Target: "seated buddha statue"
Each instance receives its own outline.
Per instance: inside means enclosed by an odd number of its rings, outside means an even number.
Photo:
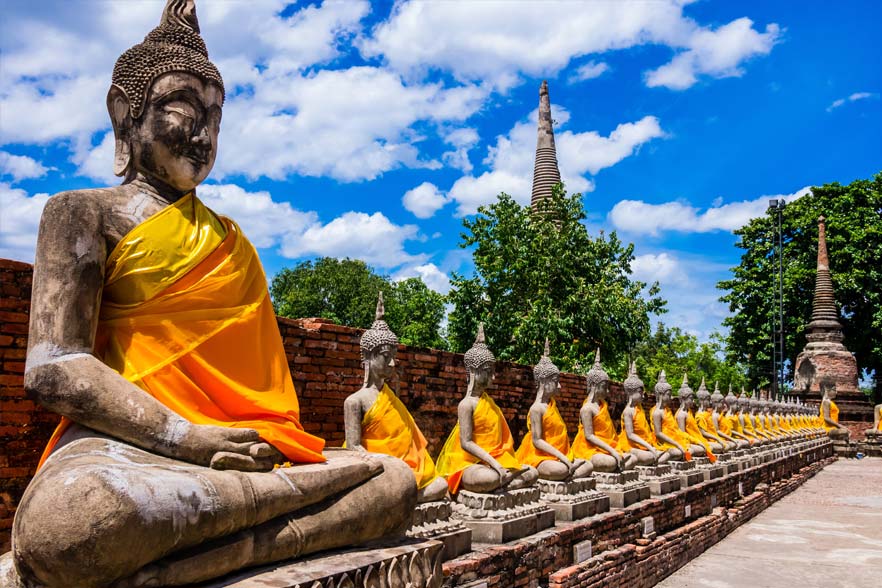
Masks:
[[[762,412],[762,402],[759,398],[756,391],[754,390],[752,395],[749,399],[748,403],[749,411],[749,417],[756,433],[759,436],[767,441],[773,441],[775,438],[771,432],[766,430]]]
[[[738,416],[742,429],[743,434],[749,437],[754,443],[762,445],[766,443],[767,439],[756,431],[750,409],[750,399],[743,387],[741,393],[738,397]]]
[[[733,420],[729,413],[726,397],[723,396],[717,385],[711,396],[712,413],[710,422],[721,441],[728,444],[727,450],[737,450],[749,448],[749,443],[746,439],[737,438],[733,429]]]
[[[63,417],[14,515],[11,556],[0,557],[4,585],[40,586],[44,588],[174,586],[206,581],[236,570],[404,533],[416,502],[416,486],[410,469],[401,460],[342,450],[324,450],[324,440],[303,431],[297,399],[259,257],[236,223],[211,211],[198,199],[195,190],[214,166],[224,95],[224,84],[201,39],[193,0],[169,0],[159,26],[117,60],[107,101],[115,138],[114,171],[125,179],[119,187],[62,192],[49,199],[43,212],[36,249],[25,381],[27,394]]]
[[[780,427],[777,419],[773,415],[773,400],[765,399],[761,401],[763,423],[766,430],[772,434],[776,440],[780,441],[786,438],[786,434]]]
[[[458,406],[458,421],[444,444],[437,460],[436,472],[446,478],[451,494],[456,494],[460,489],[480,493],[487,493],[502,489],[517,489],[532,486],[538,478],[537,469],[520,463],[515,455],[513,438],[506,420],[502,412],[487,392],[494,378],[495,366],[495,357],[486,344],[483,324],[479,324],[475,344],[465,353],[464,360],[469,376],[468,384],[465,396]]]
[[[540,479],[555,481],[562,481],[587,477],[592,473],[593,467],[590,461],[582,459],[571,460],[568,456],[570,444],[566,425],[558,409],[554,398],[560,391],[560,369],[550,360],[550,345],[546,338],[544,354],[534,369],[534,376],[537,386],[537,393],[535,401],[530,408],[527,425],[528,430],[516,454],[517,460],[522,464],[536,468]]]
[[[874,423],[873,430],[882,432],[882,404],[879,404],[874,407]]]
[[[675,415],[678,427],[687,438],[690,444],[689,451],[695,457],[707,457],[712,463],[716,461],[716,457],[711,450],[710,445],[701,432],[692,411],[695,404],[694,391],[689,387],[687,375],[685,373],[678,393],[679,407]]]
[[[637,465],[646,466],[667,463],[671,458],[671,451],[658,448],[658,442],[646,417],[646,412],[643,408],[643,382],[637,374],[637,364],[632,361],[623,385],[628,402],[622,413],[622,427],[619,433],[619,441],[616,447],[621,453],[629,452],[637,458]]]
[[[689,440],[678,426],[672,410],[673,405],[672,388],[666,379],[665,371],[661,370],[654,390],[656,397],[656,403],[650,414],[652,429],[657,441],[656,447],[670,453],[672,460],[682,461],[683,460],[690,461],[692,457]]]
[[[712,415],[711,393],[706,386],[705,380],[703,377],[701,383],[696,393],[696,397],[698,405],[695,411],[695,419],[702,435],[709,444],[711,451],[718,455],[728,450],[729,446],[720,435],[716,428]]]
[[[347,448],[387,455],[403,460],[412,469],[418,489],[417,501],[421,503],[441,500],[447,495],[447,481],[436,474],[434,462],[427,450],[427,441],[407,409],[387,383],[390,378],[397,382],[396,358],[399,341],[384,319],[385,314],[383,296],[380,291],[374,323],[371,328],[365,331],[360,340],[360,348],[364,370],[364,383],[361,389],[348,397],[344,402],[344,423]]]
[[[740,416],[740,405],[738,397],[735,396],[730,386],[728,393],[725,399],[727,410],[725,416],[731,427],[731,436],[736,439],[748,442],[748,447],[741,447],[746,449],[756,442],[756,438],[746,433],[743,426]]]
[[[849,430],[845,427],[839,424],[839,410],[835,402],[835,399],[837,394],[835,382],[831,379],[827,377],[822,377],[819,383],[822,399],[819,410],[819,415],[821,419],[821,423],[829,436],[849,438]]]
[[[618,435],[609,412],[608,400],[609,388],[609,377],[600,363],[600,351],[598,347],[594,364],[587,374],[587,396],[580,410],[580,424],[569,454],[570,459],[581,459],[590,460],[596,472],[619,472],[633,469],[637,464],[637,458],[630,452],[623,454],[617,449]]]

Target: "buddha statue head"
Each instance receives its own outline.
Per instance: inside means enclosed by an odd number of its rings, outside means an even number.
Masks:
[[[827,375],[819,377],[819,390],[823,399],[835,400],[837,393],[835,380]]]
[[[656,396],[658,406],[663,407],[669,407],[672,400],[672,386],[667,382],[665,370],[661,370],[659,374],[658,379],[654,387],[654,391]]]
[[[623,387],[626,395],[631,405],[639,408],[643,400],[644,390],[644,384],[637,374],[636,366],[636,362],[632,361],[629,368],[628,376],[623,383]]]
[[[544,352],[538,363],[534,366],[533,371],[538,390],[542,397],[547,399],[557,394],[560,390],[560,369],[550,360],[550,343],[548,337],[545,341]]]
[[[758,396],[755,390],[749,400],[749,407],[751,414],[755,414],[761,411],[762,403]]]
[[[680,403],[680,408],[687,411],[691,409],[694,405],[695,395],[688,382],[688,375],[684,373],[683,379],[680,387],[678,391],[678,396]]]
[[[740,412],[744,412],[749,410],[749,404],[750,400],[744,388],[742,386],[741,392],[737,399],[738,408]]]
[[[591,369],[586,373],[586,381],[588,398],[600,402],[605,401],[608,395],[609,389],[609,376],[602,366],[600,360],[600,348],[597,348],[594,363]]]
[[[731,383],[724,401],[725,403],[726,409],[732,412],[736,412],[738,407],[738,400],[732,389]]]
[[[719,387],[718,382],[715,382],[715,387],[713,392],[710,396],[710,402],[713,409],[719,412],[724,409],[725,399],[721,392]]]
[[[464,354],[464,363],[469,374],[468,393],[479,393],[484,391],[491,383],[494,377],[496,358],[487,346],[485,340],[484,325],[480,322],[474,345]]]
[[[705,379],[703,376],[700,385],[696,392],[696,396],[698,403],[699,407],[703,410],[709,408],[711,403],[711,392],[707,389]]]
[[[140,176],[152,183],[158,183],[181,193],[190,191],[207,177],[215,161],[222,107],[225,95],[223,82],[217,67],[209,61],[206,46],[201,36],[195,8],[195,0],[168,0],[160,24],[147,35],[143,42],[128,49],[117,59],[112,76],[112,83],[107,96],[107,105],[115,136],[114,173],[129,182]]]
[[[375,320],[370,328],[364,332],[360,340],[360,349],[364,373],[365,386],[372,382],[381,388],[385,381],[396,375],[396,359],[398,347],[398,338],[391,330],[385,320],[385,313],[383,295],[383,291],[379,292],[375,316]]]

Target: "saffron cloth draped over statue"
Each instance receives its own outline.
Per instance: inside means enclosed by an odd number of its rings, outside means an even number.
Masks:
[[[632,421],[634,434],[658,449],[662,449],[647,420],[644,409],[638,405],[635,409],[634,416]],[[636,449],[641,450],[646,448],[632,443],[628,438],[625,426],[624,413],[621,418],[621,427],[618,438],[616,449],[623,453]]]
[[[387,386],[383,386],[371,408],[365,413],[362,421],[361,444],[367,451],[396,457],[408,464],[413,472],[419,489],[425,488],[437,477],[435,465],[427,450],[427,441],[404,405]]]
[[[323,463],[324,440],[304,432],[299,420],[299,406],[266,284],[266,278],[255,249],[232,220],[216,216],[191,192],[138,225],[122,239],[108,256],[94,354],[111,368],[191,423],[254,429],[293,463]],[[70,423],[64,418],[44,451],[44,461]]]
[[[834,422],[838,423],[839,410],[836,404],[831,400],[829,404],[829,413],[830,419]],[[836,428],[836,427],[829,425],[824,418],[822,404],[819,410],[819,419],[823,427],[827,430],[832,430]]]
[[[486,393],[481,395],[473,414],[473,441],[491,455],[502,467],[512,470],[519,470],[521,465],[514,453],[514,442],[508,425],[502,412],[492,399]],[[451,493],[456,493],[459,487],[464,469],[479,463],[479,459],[462,449],[460,438],[460,426],[457,422],[446,441],[437,460],[437,473],[447,479]]]
[[[612,419],[609,413],[608,404],[606,401],[602,401],[598,404],[600,408],[593,418],[592,422],[595,435],[605,442],[611,447],[616,448],[618,441],[618,436],[614,427]],[[568,456],[571,459],[589,459],[597,453],[608,454],[607,451],[593,444],[589,443],[585,436],[584,428],[580,421],[579,427]]]
[[[715,455],[712,453],[710,445],[706,438],[703,435],[695,418],[691,412],[686,411],[686,425],[685,434],[691,443],[697,445],[701,446],[705,449],[707,457],[711,463],[715,463],[717,459]]]
[[[570,447],[566,425],[561,416],[553,398],[543,416],[542,423],[543,439],[558,450],[564,455],[568,454]],[[522,441],[516,455],[517,460],[522,464],[536,467],[542,462],[548,460],[556,460],[557,458],[534,447],[531,424],[528,418],[527,425],[527,432]]]

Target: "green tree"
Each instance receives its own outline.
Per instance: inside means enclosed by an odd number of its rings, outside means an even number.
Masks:
[[[338,324],[367,329],[374,321],[378,292],[384,291],[387,322],[403,344],[427,347],[446,348],[440,325],[444,316],[444,297],[428,288],[419,277],[393,282],[386,276],[376,273],[361,260],[324,258],[298,263],[294,268],[284,268],[273,277],[270,290],[276,314],[291,318],[318,317],[330,320]]]
[[[832,280],[849,351],[854,352],[859,366],[875,376],[877,400],[880,396],[880,375],[882,371],[882,172],[867,180],[857,180],[847,185],[834,183],[812,188],[811,193],[788,204],[783,211],[782,232],[784,244],[783,288],[785,328],[785,356],[792,362],[805,345],[805,326],[810,320],[816,270],[818,216],[826,217],[826,230]],[[772,344],[770,335],[773,315],[776,311],[775,284],[777,272],[773,255],[777,220],[770,215],[753,219],[735,233],[739,238],[736,246],[744,250],[740,264],[732,269],[733,277],[718,284],[718,288],[727,291],[720,300],[729,304],[732,315],[723,322],[729,328],[728,345],[732,359],[745,362],[752,385],[764,384],[770,377]]]
[[[623,244],[614,232],[594,238],[588,234],[581,194],[567,195],[559,184],[543,210],[534,213],[503,193],[495,203],[481,208],[473,220],[466,219],[460,247],[473,247],[474,275],[468,278],[454,273],[449,300],[454,307],[449,317],[448,337],[452,350],[463,351],[471,347],[479,321],[484,321],[489,344],[499,359],[529,363],[538,360],[546,336],[551,340],[553,357],[562,368],[569,369],[593,356],[595,347],[602,346],[605,361],[626,353],[650,331],[649,314],[665,312],[665,301],[659,297],[658,283],[648,285],[630,278],[633,244]]]

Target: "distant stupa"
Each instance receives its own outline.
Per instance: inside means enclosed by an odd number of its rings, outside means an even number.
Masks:
[[[531,209],[535,212],[540,202],[551,197],[553,188],[557,184],[561,182],[561,178],[557,161],[551,112],[547,81],[543,81],[540,88],[540,100],[538,118],[538,131],[531,201]]]
[[[836,304],[830,270],[826,239],[825,220],[822,215],[818,220],[818,247],[816,280],[811,319],[806,328],[807,344],[796,360],[794,372],[794,392],[810,403],[819,403],[821,399],[819,384],[823,377],[835,383],[837,391],[836,403],[840,410],[840,420],[863,420],[865,411],[872,420],[872,409],[858,385],[858,368],[856,360],[843,343],[844,335]]]

